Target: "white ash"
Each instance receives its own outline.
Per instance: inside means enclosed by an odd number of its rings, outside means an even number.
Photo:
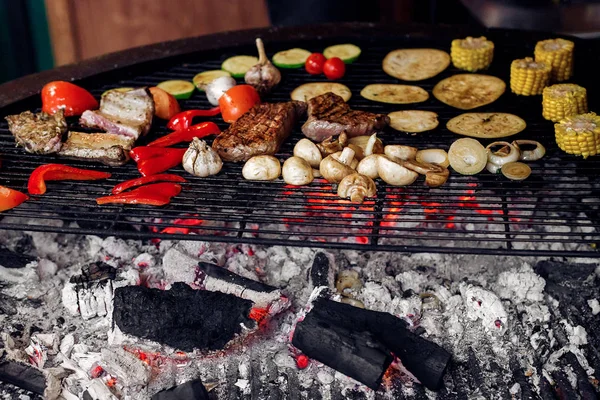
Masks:
[[[593,315],[598,315],[596,314],[600,313],[600,301],[599,303],[598,299],[591,299],[587,301],[587,302],[591,310]]]

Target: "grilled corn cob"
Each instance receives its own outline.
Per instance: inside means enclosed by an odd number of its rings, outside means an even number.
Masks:
[[[567,153],[577,155],[581,155],[585,158],[591,155],[595,155],[600,153],[600,117],[593,113],[584,114],[568,117],[555,125],[555,138],[558,145],[561,149]]]
[[[572,76],[573,70],[573,57],[574,43],[571,41],[563,39],[548,39],[537,43],[534,52],[536,61],[543,62],[551,66],[551,80],[557,82],[568,80]]]
[[[542,104],[543,106],[543,115],[545,119],[557,122],[569,116],[586,113],[588,110],[586,89],[580,86],[573,84],[556,84],[545,88],[544,87]]]
[[[547,86],[549,81],[551,68],[548,64],[534,61],[530,56],[526,58],[514,60],[511,64],[511,68],[510,83],[512,92],[513,92],[519,95],[537,95],[541,94],[545,86]]]
[[[468,37],[465,39],[456,39],[451,42],[451,57],[454,67],[472,72],[480,70],[487,69],[492,62],[494,50],[494,44],[483,36],[478,38]]]

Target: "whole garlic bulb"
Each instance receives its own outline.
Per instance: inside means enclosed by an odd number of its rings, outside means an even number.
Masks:
[[[218,154],[209,146],[206,143],[206,142],[195,137],[191,143],[188,149],[184,154],[182,161],[182,165],[185,170],[191,174],[200,177],[205,177],[217,174],[222,169],[222,161]]]

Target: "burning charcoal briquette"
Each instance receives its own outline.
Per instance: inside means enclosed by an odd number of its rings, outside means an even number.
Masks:
[[[174,387],[167,389],[161,391],[152,396],[151,400],[205,400],[209,399],[208,393],[201,380],[199,379],[195,379]]]
[[[115,289],[113,320],[123,332],[135,336],[156,341],[184,351],[191,351],[196,348],[202,350],[214,350],[221,349],[238,334],[242,331],[242,325],[251,328],[256,324],[249,316],[253,302],[232,295],[204,290],[195,290],[182,283],[174,283],[170,290],[151,289],[139,286],[127,286]]]
[[[28,365],[16,362],[6,360],[2,360],[0,363],[0,382],[7,382],[26,390],[39,394],[43,394],[46,387],[46,379],[41,371]]]
[[[310,280],[314,288],[323,286],[331,287],[333,280],[333,272],[330,266],[329,260],[323,252],[318,252],[315,256],[312,266],[310,270]]]

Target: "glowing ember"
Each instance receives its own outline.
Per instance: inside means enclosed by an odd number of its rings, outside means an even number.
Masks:
[[[303,369],[307,368],[309,363],[309,359],[306,355],[302,354],[301,354],[296,357],[296,364],[299,369]]]

